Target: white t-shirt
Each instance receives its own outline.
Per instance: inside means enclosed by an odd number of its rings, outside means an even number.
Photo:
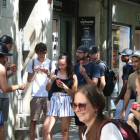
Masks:
[[[104,125],[101,131],[101,133],[100,140],[123,140],[122,134],[121,133],[115,124],[114,124],[110,122],[111,123],[106,123],[108,124]],[[85,140],[86,140],[86,137],[87,131],[86,129],[84,136],[82,133],[82,139]]]
[[[49,79],[48,79],[47,75],[43,72],[39,71],[41,72],[36,73],[35,78],[33,81],[31,96],[42,97],[48,97],[48,92],[46,90],[46,86],[48,82]],[[39,59],[35,58],[34,61],[34,66],[39,66],[44,65],[44,68],[49,70],[50,60],[48,59],[45,60],[47,61],[41,62],[37,60]],[[27,72],[29,73],[33,73],[32,64],[32,60],[30,60],[27,68]],[[55,70],[55,65],[53,65],[53,61],[51,67],[52,67],[51,72]]]

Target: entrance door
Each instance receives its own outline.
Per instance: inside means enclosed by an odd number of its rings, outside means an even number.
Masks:
[[[140,29],[136,29],[135,32],[135,50],[140,50]]]
[[[72,47],[72,34],[70,33],[72,33],[71,29],[72,31],[71,24],[71,18],[62,16],[60,18],[60,53],[67,52],[71,57]]]

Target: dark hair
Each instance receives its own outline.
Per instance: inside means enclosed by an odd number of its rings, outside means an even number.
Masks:
[[[68,83],[70,87],[72,87],[74,83],[74,79],[73,78],[74,72],[73,65],[71,59],[67,53],[65,53],[61,54],[58,58],[58,60],[61,59],[66,59],[67,66],[66,70],[67,76],[69,80],[69,83]]]
[[[4,56],[4,54],[0,54],[0,58],[3,58]]]
[[[92,106],[97,108],[98,109],[97,116],[95,120],[90,129],[86,135],[86,139],[89,140],[98,140],[99,129],[103,121],[107,120],[108,118],[107,116],[103,114],[103,108],[104,110],[106,103],[105,105],[105,100],[102,94],[97,87],[94,86],[90,84],[87,85],[81,86],[80,86],[77,91],[76,93],[79,92],[83,93],[90,102],[92,105]]]
[[[43,52],[47,51],[47,47],[46,44],[40,42],[40,43],[37,44],[35,48],[35,51],[36,53]]]

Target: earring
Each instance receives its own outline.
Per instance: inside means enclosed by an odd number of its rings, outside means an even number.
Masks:
[[[98,114],[96,110],[95,115],[96,118]]]

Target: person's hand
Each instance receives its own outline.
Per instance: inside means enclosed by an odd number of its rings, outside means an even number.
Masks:
[[[56,75],[52,75],[51,79],[50,77],[50,82],[54,82],[54,80],[58,77]]]
[[[16,73],[17,69],[17,67],[13,67],[15,68],[11,68],[12,74],[13,75]]]
[[[137,110],[140,114],[140,101],[138,101],[137,104]]]
[[[20,90],[24,90],[26,88],[26,84],[20,84],[22,85],[18,85],[20,86]]]
[[[10,62],[6,62],[4,65],[4,66],[6,69],[10,67],[11,63]]]
[[[35,66],[34,68],[34,72],[38,72],[40,70],[40,66]]]
[[[127,124],[131,126],[135,131],[136,133],[137,131],[137,127],[134,123],[134,122],[127,121]]]
[[[61,81],[60,81],[56,82],[56,83],[59,88],[61,88],[65,89],[65,87],[68,87]]]
[[[48,76],[49,74],[48,68],[47,70],[46,68],[43,72]]]
[[[113,102],[116,104],[118,103],[120,99],[119,98],[115,98],[117,99]]]
[[[86,72],[85,68],[81,66],[79,68],[79,73],[84,77],[87,75]]]
[[[120,117],[120,119],[124,120],[125,116],[125,111],[123,111]]]

